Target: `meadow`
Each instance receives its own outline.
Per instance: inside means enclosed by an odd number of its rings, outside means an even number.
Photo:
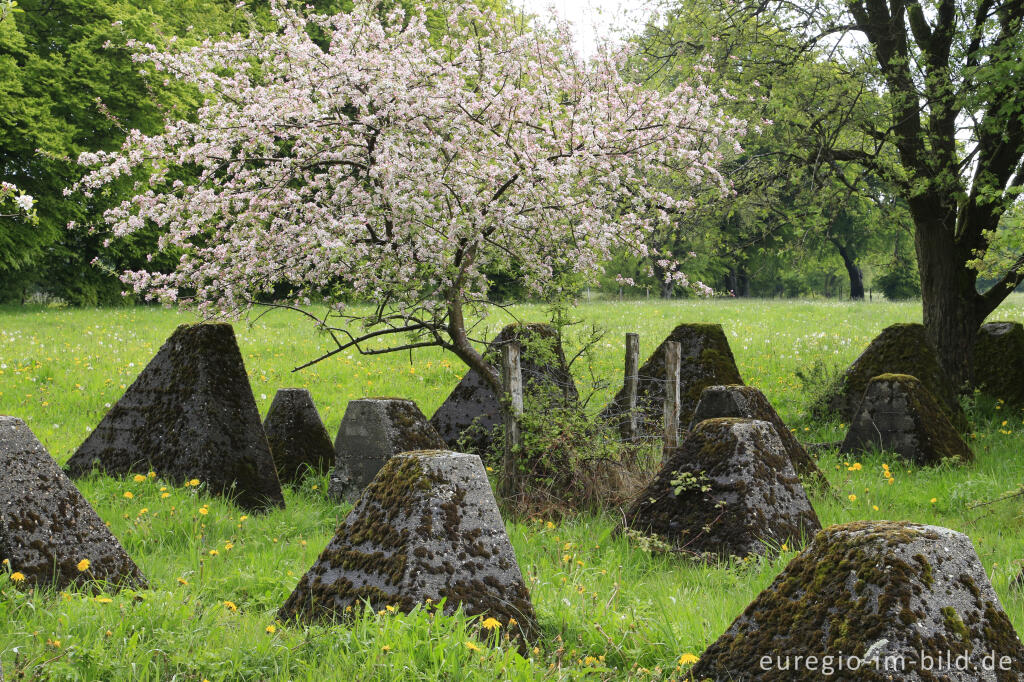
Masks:
[[[286,490],[287,509],[250,517],[222,499],[159,481],[94,477],[79,482],[80,488],[149,579],[149,590],[116,594],[24,592],[0,575],[0,663],[9,679],[86,680],[612,679],[653,680],[685,678],[689,660],[717,638],[799,550],[791,546],[772,558],[711,565],[645,551],[614,534],[615,515],[582,514],[556,522],[542,519],[508,520],[507,526],[542,626],[542,637],[525,659],[496,632],[491,641],[478,640],[476,626],[462,616],[440,617],[426,608],[407,614],[367,615],[349,626],[292,627],[275,622],[275,612],[319,554],[348,509],[325,498],[326,478],[307,477],[300,487]],[[571,313],[586,323],[572,328],[581,335],[588,324],[603,328],[608,334],[572,369],[585,394],[598,378],[588,409],[599,410],[622,383],[623,333],[639,331],[644,359],[677,323],[721,322],[747,384],[759,387],[802,441],[839,441],[844,425],[809,418],[809,396],[795,373],[818,362],[845,367],[882,328],[894,322],[921,320],[920,303],[710,300],[581,303]],[[914,469],[881,452],[853,461],[825,452],[818,461],[838,495],[811,498],[823,525],[863,519],[911,520],[954,528],[970,536],[1015,627],[1024,632],[1024,596],[1010,586],[1024,556],[1020,497],[987,504],[1024,482],[1024,416],[995,401],[966,398],[977,462],[969,466]],[[156,308],[62,309],[0,307],[0,413],[23,418],[59,463],[66,461],[178,324],[197,321],[190,313]],[[295,374],[291,369],[330,348],[302,317],[277,310],[235,328],[261,416],[280,387],[307,387],[312,393],[328,431],[333,435],[351,398],[386,395],[413,398],[429,416],[465,372],[458,359],[432,349],[386,356],[339,355]],[[1014,295],[992,319],[1024,321],[1024,296]],[[511,318],[505,313],[481,320],[476,336],[489,337]],[[521,305],[511,311],[519,320],[545,320],[544,307]],[[891,484],[883,475],[883,463],[895,474]]]

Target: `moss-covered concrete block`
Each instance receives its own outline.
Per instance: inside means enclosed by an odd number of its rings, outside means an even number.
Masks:
[[[483,356],[493,366],[500,367],[502,346],[513,340],[521,342],[521,367],[525,392],[545,392],[552,400],[575,404],[578,400],[578,393],[557,334],[551,326],[543,324],[513,324],[505,327],[489,344]],[[476,453],[484,453],[491,444],[491,433],[502,421],[500,400],[476,370],[470,369],[430,419],[431,424],[449,447],[462,447]]]
[[[212,492],[229,496],[240,506],[252,512],[285,505],[274,464],[232,327],[227,324],[180,325],[67,463],[67,471],[74,477],[85,475],[97,468],[111,475],[144,474],[152,470],[168,481],[178,484],[197,478]]]
[[[328,434],[322,422],[309,391],[305,389],[279,389],[276,393],[263,424],[279,480],[288,483],[296,483],[307,472],[326,473],[334,466],[335,452]]]
[[[715,681],[844,680],[927,682],[1019,681],[1024,679],[1024,648],[993,590],[969,537],[949,529],[912,523],[879,521],[836,525],[823,530],[747,608],[718,640],[708,647],[691,671],[694,679]],[[826,659],[832,673],[822,672]]]
[[[666,374],[665,369],[665,344],[671,340],[681,343],[680,398],[679,424],[685,427],[690,422],[703,390],[711,385],[743,385],[742,379],[721,324],[681,324],[674,329],[650,356],[638,371],[637,418],[639,434],[649,436],[659,436],[663,430]],[[625,434],[628,403],[624,387],[601,413],[602,418],[616,425]]]
[[[0,579],[7,581],[7,574],[21,573],[26,587],[63,589],[69,585],[98,581],[105,582],[110,590],[124,587],[143,588],[146,584],[144,576],[94,510],[21,419],[0,415]]]
[[[402,452],[424,450],[443,449],[445,444],[413,401],[399,398],[365,398],[349,402],[334,443],[335,463],[330,479],[328,492],[334,499],[354,503],[384,465],[392,456]]]
[[[991,322],[981,326],[976,340],[974,369],[976,385],[986,394],[1003,400],[1008,404],[1018,407],[1024,406],[1024,326],[1016,322]]]
[[[947,458],[957,458],[962,462],[973,461],[974,455],[958,431],[952,425],[945,410],[920,381],[913,376],[897,374],[883,374],[871,380],[840,449],[844,454],[880,449],[894,452],[905,459],[919,465],[935,465]]]
[[[407,612],[417,605],[437,604],[445,598],[444,612],[450,614],[460,607],[468,614],[494,617],[501,623],[502,631],[531,641],[538,632],[533,607],[479,456],[441,450],[405,453],[392,457],[365,490],[320,557],[301,580],[278,614],[282,620],[303,622],[344,621],[361,609],[366,601],[374,612],[390,607]]]
[[[761,391],[754,387],[738,385],[708,386],[702,392],[689,427],[691,430],[702,420],[725,417],[750,419],[766,421],[773,425],[781,440],[788,456],[798,474],[807,481],[821,488],[829,488],[827,480],[811,456],[797,440]]]
[[[748,419],[718,418],[699,422],[676,450],[672,452],[651,484],[641,492],[625,513],[625,527],[654,535],[680,549],[698,554],[710,553],[722,556],[743,556],[766,553],[768,547],[797,542],[819,530],[820,524],[774,426],[768,422]]]
[[[967,420],[958,399],[956,388],[940,364],[935,349],[927,338],[923,324],[900,324],[890,325],[882,331],[843,374],[836,385],[823,399],[816,411],[837,413],[847,422],[853,418],[871,379],[882,374],[907,374],[918,378],[947,411],[950,420],[957,429],[966,430]]]

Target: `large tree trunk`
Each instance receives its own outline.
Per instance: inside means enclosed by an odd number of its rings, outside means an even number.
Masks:
[[[856,258],[850,249],[837,241],[833,242],[842,258],[848,274],[850,282],[850,299],[857,300],[864,300],[865,295],[862,270],[856,262]]]
[[[941,218],[936,218],[929,224],[922,225],[922,221],[916,220],[915,240],[922,291],[923,321],[930,339],[937,350],[940,362],[958,388],[965,390],[973,385],[974,372],[973,351],[977,333],[988,312],[976,289],[977,272],[964,264],[970,257],[952,236],[953,230],[941,224]]]

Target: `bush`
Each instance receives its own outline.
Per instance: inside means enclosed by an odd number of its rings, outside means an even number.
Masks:
[[[905,260],[896,262],[889,271],[874,279],[874,285],[880,289],[888,300],[902,300],[920,297],[921,291],[919,274],[915,265],[911,262]]]

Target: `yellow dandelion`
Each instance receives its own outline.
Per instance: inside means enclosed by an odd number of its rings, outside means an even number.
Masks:
[[[383,645],[381,648],[382,652],[388,652],[391,650],[391,646],[389,645]]]
[[[930,499],[930,503],[934,504],[937,502],[937,498],[934,497]]]
[[[125,491],[122,496],[127,499],[133,499],[134,497],[133,493],[129,491]]]
[[[198,510],[199,514],[204,515],[208,515],[209,511],[205,506],[203,507],[202,507]]]
[[[875,512],[879,511],[879,507],[877,505],[873,505],[872,507]]]
[[[788,545],[788,543],[783,543],[781,547],[782,552],[783,551],[787,551],[789,550]]]
[[[147,476],[149,479],[153,479],[156,477],[156,473],[153,471],[149,471],[147,475]]]
[[[481,647],[475,643],[470,640],[465,641],[465,646],[471,651],[476,652],[481,651]]]
[[[496,619],[492,617],[489,617],[481,622],[481,627],[488,630],[493,630],[501,627],[501,623]]]
[[[224,548],[225,550],[229,550],[233,549],[234,545],[232,542],[226,542]]]
[[[146,481],[146,477],[145,476],[140,474],[136,474],[133,478],[134,483],[141,483]]]
[[[391,605],[386,605],[385,609],[386,607],[387,612],[392,613],[396,611],[397,610],[395,606]]]
[[[237,610],[237,605],[234,603],[230,601],[224,601],[223,604],[229,611],[236,612]]]
[[[697,656],[691,653],[685,653],[680,656],[679,661],[678,660],[679,665],[691,665],[699,660]]]
[[[242,522],[243,522],[248,519],[248,516],[246,515],[242,515],[239,517],[239,521]]]
[[[166,492],[165,492],[161,494],[161,499],[166,499],[170,497],[170,493]]]
[[[112,599],[109,597],[95,597],[95,602],[102,604],[112,603]]]
[[[187,580],[183,578],[179,577],[177,580],[178,584],[185,586],[189,584]]]
[[[198,479],[192,479],[186,483],[187,486],[195,487],[199,486],[200,482]]]
[[[87,571],[90,567],[91,563],[89,559],[84,558],[75,566],[79,572],[83,572]]]
[[[857,497],[855,494],[850,494],[848,497],[848,498],[851,502],[856,501]]]
[[[209,551],[209,555],[212,556],[218,556],[219,554],[218,550],[214,549],[212,549]]]
[[[13,572],[10,576],[10,580],[13,582],[18,583],[22,582],[26,579],[23,573],[19,572]]]
[[[276,631],[276,626],[272,624],[266,627],[265,630],[268,634],[274,634]]]

